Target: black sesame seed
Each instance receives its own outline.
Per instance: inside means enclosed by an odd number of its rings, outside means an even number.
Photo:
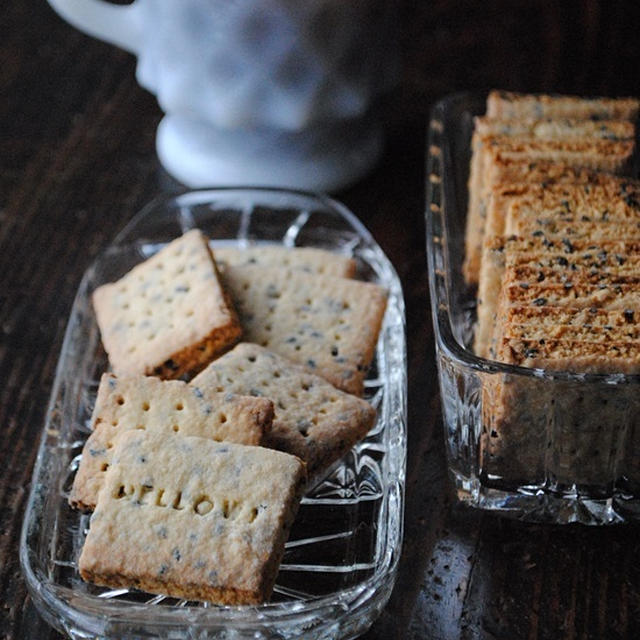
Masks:
[[[571,243],[567,238],[562,238],[562,243],[565,247],[565,252],[568,253],[573,253],[574,249],[572,244]]]

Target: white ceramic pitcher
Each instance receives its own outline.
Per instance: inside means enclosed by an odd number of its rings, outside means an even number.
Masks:
[[[162,163],[169,172],[190,187],[247,184],[291,187],[312,190],[334,190],[358,179],[372,167],[381,153],[382,137],[374,106],[379,93],[389,86],[397,59],[388,32],[391,4],[380,0],[137,0],[130,5],[114,5],[102,0],[48,0],[52,7],[65,19],[84,32],[128,50],[137,56],[137,81],[156,96],[165,114],[157,132],[157,150]]]

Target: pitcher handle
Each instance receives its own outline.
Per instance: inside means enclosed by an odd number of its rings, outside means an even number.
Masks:
[[[49,4],[61,17],[80,30],[92,36],[110,43],[135,54],[139,45],[141,32],[137,2],[127,5],[114,5],[103,0],[48,0]]]

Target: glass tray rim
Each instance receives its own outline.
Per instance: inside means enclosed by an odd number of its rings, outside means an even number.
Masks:
[[[455,192],[455,178],[463,179],[466,186],[466,176],[454,176],[455,166],[452,157],[452,127],[460,125],[459,113],[463,111],[472,116],[484,114],[476,105],[483,103],[488,92],[467,92],[463,91],[446,95],[435,103],[430,111],[427,136],[425,222],[429,284],[434,330],[437,347],[453,360],[476,371],[488,374],[507,374],[524,377],[590,384],[620,385],[627,384],[640,385],[640,374],[609,373],[605,374],[585,373],[525,367],[480,357],[456,339],[453,327],[454,323],[451,313],[452,287],[451,277],[452,261],[448,236],[448,219],[450,210],[461,206]],[[444,270],[437,267],[439,258],[444,266]],[[471,146],[469,137],[467,147]],[[455,112],[459,117],[453,118]],[[438,234],[437,227],[442,230]]]
[[[362,222],[343,204],[325,195],[294,190],[257,187],[220,187],[211,189],[192,190],[156,197],[141,209],[98,255],[83,275],[74,300],[57,365],[33,474],[20,540],[20,560],[23,574],[36,606],[49,622],[53,623],[52,615],[66,626],[67,619],[73,624],[73,618],[83,618],[90,623],[109,614],[139,624],[145,622],[138,614],[146,615],[150,605],[101,598],[90,594],[77,594],[72,588],[42,581],[32,565],[31,556],[36,551],[29,546],[30,531],[39,504],[43,498],[38,480],[47,472],[48,457],[52,455],[49,430],[55,418],[64,385],[62,371],[70,349],[79,300],[86,295],[90,275],[109,250],[126,242],[139,226],[160,207],[168,207],[171,203],[204,204],[208,198],[227,197],[279,199],[284,202],[290,198],[314,201],[343,220],[384,266],[387,280],[380,283],[389,289],[389,305],[393,305],[399,324],[394,325],[394,341],[404,368],[384,383],[384,390],[402,408],[393,425],[397,431],[394,446],[395,477],[385,478],[384,509],[387,523],[395,520],[395,532],[389,527],[383,532],[386,538],[395,533],[392,545],[386,540],[381,562],[376,564],[375,572],[364,580],[326,595],[314,596],[304,601],[238,606],[175,606],[153,607],[154,625],[160,624],[168,629],[188,625],[190,631],[219,631],[219,625],[224,624],[242,631],[262,632],[277,622],[317,613],[328,607],[342,609],[342,616],[327,621],[333,625],[358,613],[365,617],[368,610],[377,609],[376,615],[361,630],[368,628],[388,599],[396,577],[403,536],[404,488],[406,469],[407,424],[406,407],[406,338],[404,304],[400,282],[393,266]],[[239,247],[253,244],[257,240],[238,236]],[[376,351],[386,348],[381,345],[387,321],[386,317]],[[184,231],[190,227],[189,220],[175,220]],[[374,597],[379,591],[383,591],[382,600]],[[321,631],[321,627],[313,627],[313,634]]]

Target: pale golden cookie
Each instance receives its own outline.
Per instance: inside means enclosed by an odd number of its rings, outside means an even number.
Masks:
[[[175,240],[149,259],[134,268],[119,281],[101,286],[93,293],[93,303],[104,346],[114,371],[117,375],[151,374],[166,378],[176,378],[186,373],[195,372],[237,341],[242,332],[235,313],[227,301],[205,238],[199,230],[192,230]]]
[[[93,509],[106,472],[111,462],[113,442],[119,433],[135,429],[161,434],[168,438],[178,435],[200,436],[217,441],[225,441],[259,446],[270,429],[273,416],[273,404],[267,398],[257,398],[199,388],[180,381],[163,381],[157,378],[141,376],[119,378],[105,373],[101,380],[91,421],[93,430],[85,445],[69,500],[73,506],[85,509]]]
[[[358,395],[362,395],[364,379],[373,357],[386,306],[387,291],[375,284],[350,279],[310,274],[290,268],[252,266],[233,267],[229,265],[225,270],[223,278],[240,316],[245,341],[256,343],[303,366],[312,373],[322,376],[338,388]]]
[[[217,442],[195,437],[168,438],[140,431],[129,431],[119,435],[111,465],[107,473],[79,562],[80,573],[84,580],[111,587],[131,587],[191,600],[201,600],[230,605],[257,604],[266,601],[271,594],[289,530],[295,516],[305,478],[304,465],[294,456],[264,448]]]
[[[356,264],[354,260],[346,256],[325,250],[309,247],[296,247],[290,248],[279,246],[260,245],[245,248],[227,247],[217,247],[214,251],[214,256],[217,264],[222,272],[227,265],[236,266],[248,265],[289,267],[320,275],[352,278],[356,273]]]
[[[298,456],[307,463],[309,476],[314,476],[338,459],[370,430],[375,420],[375,410],[365,401],[337,389],[322,378],[311,374],[302,367],[255,344],[242,343],[211,364],[191,382],[203,390],[219,391],[223,390],[269,398],[274,402],[275,413],[272,428],[266,439],[267,445]]]

